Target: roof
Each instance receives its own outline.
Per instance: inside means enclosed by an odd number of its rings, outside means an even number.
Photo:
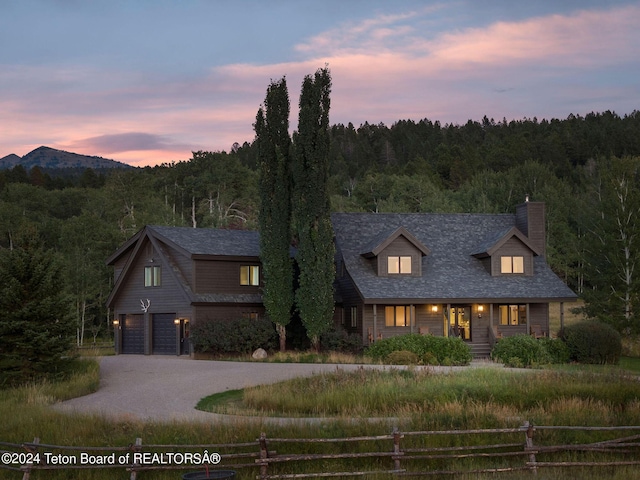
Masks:
[[[337,213],[332,215],[337,247],[343,256],[345,267],[365,303],[384,302],[403,302],[428,303],[457,302],[486,300],[511,302],[522,301],[532,302],[565,301],[572,300],[577,297],[548,266],[543,256],[533,256],[534,274],[530,276],[492,276],[485,267],[483,261],[473,256],[482,250],[487,251],[507,237],[515,235],[527,242],[527,238],[516,229],[517,233],[512,230],[515,226],[515,215],[505,214],[397,214]],[[430,254],[422,257],[422,277],[400,276],[384,277],[378,276],[371,262],[360,254],[371,250],[372,243],[402,227],[411,233],[421,244],[429,247]]]

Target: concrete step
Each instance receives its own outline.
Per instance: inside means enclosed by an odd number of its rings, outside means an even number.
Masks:
[[[470,345],[472,354],[474,359],[486,358],[490,357],[491,348],[489,343],[472,343]]]

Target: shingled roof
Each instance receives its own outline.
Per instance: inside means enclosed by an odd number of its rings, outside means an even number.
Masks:
[[[392,214],[336,213],[332,217],[338,251],[343,255],[345,267],[365,303],[431,303],[489,301],[500,302],[530,302],[569,301],[578,298],[550,269],[543,256],[534,256],[534,274],[530,276],[491,276],[481,260],[472,255],[478,253],[479,246],[489,246],[502,237],[515,226],[515,215],[503,214]],[[381,236],[404,226],[421,244],[429,246],[430,254],[422,257],[422,276],[378,276],[371,261],[361,255]]]

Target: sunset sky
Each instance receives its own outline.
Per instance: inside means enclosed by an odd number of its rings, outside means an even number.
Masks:
[[[300,0],[185,0],[94,0],[0,0],[0,157],[13,153],[21,156],[42,145],[88,155],[97,155],[141,166],[189,159],[193,150],[229,150],[234,142],[253,141],[253,123],[270,81],[286,75],[292,106],[291,129],[297,126],[297,104],[302,78],[327,64],[333,80],[330,122],[359,125],[364,122],[392,124],[399,119],[428,119],[446,124],[483,119],[561,118],[611,110],[622,116],[640,109],[640,1],[590,0],[471,0],[467,1],[369,0],[310,1]]]

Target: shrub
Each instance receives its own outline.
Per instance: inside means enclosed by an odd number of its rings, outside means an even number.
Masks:
[[[552,362],[551,357],[542,343],[530,335],[521,334],[500,339],[492,349],[491,356],[494,360],[499,361],[508,366],[521,366],[528,367],[537,364],[546,364]]]
[[[392,352],[405,350],[413,353],[424,360],[428,359],[430,364],[435,363],[442,365],[446,362],[450,365],[465,365],[469,364],[472,358],[470,347],[459,338],[447,337],[438,337],[431,335],[407,334],[376,341],[375,343],[369,346],[365,353],[366,355],[378,360],[385,360]],[[425,357],[429,352],[429,356]]]
[[[342,328],[335,328],[321,335],[320,341],[321,349],[328,351],[333,351],[357,354],[361,352],[363,348],[362,339],[360,335],[356,334],[350,334]]]
[[[414,365],[418,364],[419,360],[418,355],[413,352],[405,350],[391,352],[385,359],[385,363],[393,365]]]
[[[555,364],[559,364],[568,363],[570,360],[570,353],[566,343],[559,339],[542,338],[537,341],[542,344],[548,355],[551,363]]]
[[[622,345],[621,336],[614,328],[607,324],[596,321],[584,321],[568,326],[561,330],[559,336],[567,345],[570,355],[570,359],[579,363],[596,364],[617,364],[621,355]]]
[[[258,348],[271,349],[275,348],[278,337],[273,323],[267,319],[254,319],[240,318],[242,319],[224,320],[203,319],[205,321],[197,322],[192,328],[190,337],[196,352],[201,353],[226,354],[232,353],[237,354],[247,354]]]

